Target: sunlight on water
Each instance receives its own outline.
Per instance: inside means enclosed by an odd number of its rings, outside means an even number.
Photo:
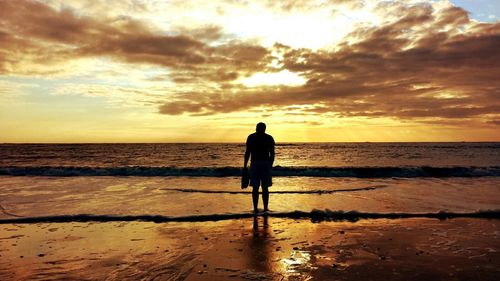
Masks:
[[[236,143],[188,144],[158,144],[4,144],[0,144],[0,167],[9,166],[38,167],[42,166],[105,167],[126,167],[130,166],[153,167],[169,166],[174,167],[241,167],[245,145]],[[500,145],[496,143],[281,143],[277,140],[275,165],[284,166],[358,167],[371,166],[379,167],[386,166],[400,167],[409,166],[432,166],[437,167],[448,166],[471,167],[499,166],[500,160]]]

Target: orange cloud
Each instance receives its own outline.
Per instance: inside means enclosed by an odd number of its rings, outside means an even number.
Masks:
[[[391,117],[406,119],[411,118],[466,118],[482,116],[486,118],[498,118],[500,110],[500,79],[500,65],[496,62],[500,61],[500,23],[483,24],[470,21],[466,12],[460,8],[452,7],[436,12],[428,5],[406,7],[398,7],[399,19],[381,26],[357,29],[335,50],[322,50],[296,49],[278,44],[273,48],[283,54],[283,68],[302,74],[309,81],[301,87],[269,87],[251,91],[244,89],[206,93],[181,95],[159,107],[162,114],[203,113],[212,114],[248,110],[255,107],[266,107],[270,110],[283,109],[287,106],[298,105],[318,105],[305,111],[318,114],[333,114],[338,116]]]
[[[181,70],[178,81],[182,81],[182,73],[187,73],[192,80],[199,76],[205,79],[221,80],[235,80],[240,72],[244,74],[262,69],[267,50],[259,46],[233,40],[213,48],[205,42],[220,38],[220,29],[211,25],[204,29],[185,30],[185,34],[165,34],[147,24],[128,17],[120,16],[113,18],[95,18],[77,15],[75,11],[67,9],[57,10],[40,2],[25,0],[19,1],[0,1],[0,34],[2,50],[0,52],[0,74],[16,74],[16,63],[46,64],[57,63],[81,57],[108,57],[132,63],[160,65]],[[233,72],[228,75],[218,75],[222,69],[232,68]]]

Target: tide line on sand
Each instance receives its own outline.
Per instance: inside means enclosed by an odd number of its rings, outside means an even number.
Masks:
[[[9,212],[0,204],[0,212],[6,215],[14,217],[23,217]]]
[[[348,212],[338,211],[327,210],[313,210],[310,212],[299,211],[285,212],[265,212],[256,214],[247,212],[241,213],[215,214],[200,215],[178,216],[146,215],[100,215],[86,214],[64,215],[33,217],[24,217],[4,219],[0,219],[0,224],[56,223],[85,222],[113,222],[136,221],[160,223],[171,222],[197,222],[226,220],[251,218],[255,216],[263,216],[281,218],[304,219],[310,219],[314,222],[329,221],[356,221],[360,219],[393,219],[416,218],[433,218],[442,220],[446,219],[461,218],[475,218],[500,219],[500,210],[492,210],[464,213],[448,212],[442,211],[434,213],[377,213],[350,211]]]
[[[306,190],[284,191],[270,191],[269,194],[315,194],[319,195],[324,194],[330,194],[344,192],[366,191],[378,189],[387,187],[387,185],[376,185],[374,186],[364,187],[347,189],[325,190]],[[227,194],[251,194],[251,191],[236,191],[216,190],[198,189],[176,188],[163,188],[162,190],[179,192],[192,193]]]

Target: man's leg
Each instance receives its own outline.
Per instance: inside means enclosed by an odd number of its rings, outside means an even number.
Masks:
[[[255,213],[258,212],[258,207],[259,191],[259,186],[256,186],[258,187],[253,186],[252,195],[254,211]]]
[[[269,195],[268,187],[266,186],[262,186],[262,195],[264,207],[264,211],[269,211],[268,207]]]

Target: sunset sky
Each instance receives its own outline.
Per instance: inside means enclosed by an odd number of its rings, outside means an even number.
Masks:
[[[277,142],[336,141],[500,141],[500,0],[391,1],[360,0],[296,1],[251,0],[201,1],[172,0],[142,1],[48,0],[44,1],[0,0],[0,142],[243,142],[259,121],[265,122]]]

